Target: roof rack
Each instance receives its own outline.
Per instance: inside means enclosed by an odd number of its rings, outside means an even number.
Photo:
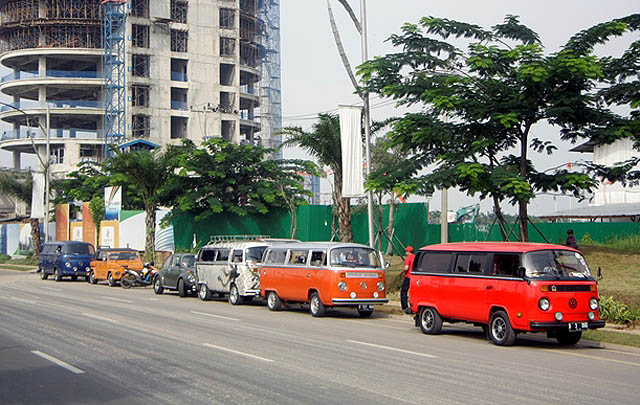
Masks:
[[[261,240],[270,238],[270,235],[212,235],[209,240],[208,244],[224,242],[239,241],[246,240],[250,241],[251,240]]]

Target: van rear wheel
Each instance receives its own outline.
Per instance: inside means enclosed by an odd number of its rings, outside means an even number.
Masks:
[[[500,310],[493,313],[490,320],[489,329],[489,334],[491,339],[494,344],[502,346],[512,346],[515,342],[516,336],[510,324],[508,316],[505,312]]]
[[[426,334],[433,335],[439,334],[441,332],[442,324],[442,319],[438,312],[435,308],[429,307],[423,307],[420,311],[419,319],[420,323],[419,324],[422,332]]]
[[[113,277],[112,273],[109,273],[108,276],[108,285],[111,287],[113,287],[117,285],[117,283],[115,279]]]
[[[275,291],[269,291],[267,295],[267,306],[269,310],[274,311],[280,311],[282,308],[282,301]]]
[[[324,316],[326,310],[324,305],[321,301],[319,296],[317,292],[313,292],[310,298],[310,312],[313,317],[319,317]]]
[[[582,334],[582,331],[574,332],[562,331],[564,332],[558,333],[555,337],[560,345],[569,346],[577,344],[581,338]]]
[[[40,274],[41,279],[43,280],[47,280],[48,276],[48,275],[42,267]]]
[[[201,284],[199,287],[199,298],[204,301],[206,301],[211,300],[212,294],[210,290],[208,288],[206,284]]]

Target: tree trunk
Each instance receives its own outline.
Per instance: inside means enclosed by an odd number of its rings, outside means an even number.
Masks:
[[[384,208],[382,202],[383,198],[383,194],[381,193],[376,193],[377,201],[377,212],[378,210],[377,219],[378,225],[376,233],[377,245],[378,245],[377,249],[380,253],[382,250],[382,241],[384,232],[385,232],[383,224],[383,220]]]
[[[41,250],[41,234],[39,220],[31,217],[30,221],[31,229],[31,233],[33,248],[33,259],[39,259],[39,255]]]
[[[292,221],[291,225],[291,229],[290,236],[291,234],[291,239],[296,239],[297,237],[297,215],[296,208],[295,204],[292,206],[290,206],[291,221]]]
[[[342,179],[341,172],[334,171],[334,185],[336,200],[336,205],[338,217],[338,223],[340,242],[353,242],[353,234],[351,218],[350,198],[342,198]]]
[[[503,215],[501,210],[500,203],[497,196],[494,195],[493,198],[494,208],[494,212],[496,216],[496,218],[502,237],[503,241],[507,241],[508,237],[505,224],[506,222]]]
[[[146,221],[145,219],[146,230],[145,251],[144,255],[146,261],[153,261],[155,252],[155,212],[156,204],[145,204],[146,214]]]
[[[391,198],[389,204],[389,221],[386,232],[388,237],[389,244],[388,245],[386,255],[393,255],[393,239],[394,219],[395,199],[392,191]]]

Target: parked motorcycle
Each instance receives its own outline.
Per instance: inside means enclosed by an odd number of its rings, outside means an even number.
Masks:
[[[120,281],[121,286],[126,289],[137,286],[147,286],[152,284],[154,276],[158,270],[154,267],[153,263],[145,263],[143,269],[139,271],[131,269],[128,269],[125,265],[124,269],[124,273]]]

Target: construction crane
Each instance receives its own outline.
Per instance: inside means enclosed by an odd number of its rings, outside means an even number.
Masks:
[[[474,223],[476,217],[479,213],[480,209],[480,204],[473,204],[475,205],[466,206],[461,208],[455,212],[455,218],[452,222],[458,224],[467,223]]]
[[[104,76],[105,82],[104,86],[105,104],[104,129],[105,145],[105,159],[112,154],[111,145],[121,144],[126,141],[126,74],[125,70],[126,46],[125,36],[126,30],[126,6],[127,0],[104,0],[100,3],[104,9],[104,33],[103,37],[104,45]]]

